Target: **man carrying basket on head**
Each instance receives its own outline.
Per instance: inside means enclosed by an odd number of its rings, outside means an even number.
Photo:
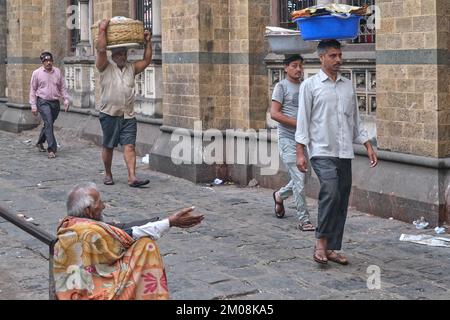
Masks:
[[[111,168],[114,148],[120,143],[124,148],[124,158],[128,171],[128,185],[131,187],[140,187],[146,185],[150,182],[148,179],[142,180],[137,178],[135,173],[136,165],[136,154],[135,147],[137,131],[137,122],[135,118],[134,108],[135,92],[135,76],[144,71],[151,62],[152,56],[151,31],[144,31],[145,48],[143,60],[137,61],[133,63],[128,62],[127,57],[127,51],[126,47],[121,47],[112,49],[112,62],[107,59],[107,47],[106,30],[109,24],[110,19],[103,19],[99,25],[96,62],[96,66],[100,73],[101,99],[99,109],[100,113],[99,118],[101,124],[103,135],[103,143],[102,158],[105,168],[104,185],[110,185],[114,184]]]

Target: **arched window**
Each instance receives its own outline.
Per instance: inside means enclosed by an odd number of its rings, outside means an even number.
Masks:
[[[136,10],[135,15],[136,19],[142,21],[144,24],[144,29],[149,30],[151,30],[152,26],[152,0],[136,0],[136,7],[135,5]]]

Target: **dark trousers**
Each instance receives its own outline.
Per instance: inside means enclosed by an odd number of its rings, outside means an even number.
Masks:
[[[57,143],[54,135],[54,131],[53,125],[59,114],[60,110],[60,102],[57,100],[49,101],[42,99],[38,97],[37,102],[37,108],[43,121],[44,125],[40,133],[38,141],[39,144],[43,143],[47,141],[48,146],[47,151],[57,152]]]
[[[311,164],[320,181],[320,189],[318,205],[318,225],[316,231],[316,238],[327,238],[327,248],[330,250],[341,250],[343,233],[347,215],[347,211],[352,182],[351,159],[342,159],[331,157],[312,157]]]

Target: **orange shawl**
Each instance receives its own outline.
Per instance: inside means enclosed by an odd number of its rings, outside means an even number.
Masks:
[[[70,299],[121,300],[145,300],[168,299],[169,295],[165,271],[158,247],[152,239],[146,237],[135,241],[124,231],[102,222],[88,219],[72,217],[66,217],[61,223],[58,229],[57,236],[58,240],[54,249],[54,264],[53,269],[57,298],[63,300]]]

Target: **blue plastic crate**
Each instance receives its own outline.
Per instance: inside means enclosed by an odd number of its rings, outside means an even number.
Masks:
[[[301,34],[304,40],[314,40],[333,39],[344,40],[357,38],[359,31],[359,24],[361,17],[356,15],[352,15],[348,17],[339,17],[332,15],[325,15],[323,16],[316,16],[305,18],[299,18],[294,20],[297,24],[301,32]]]

